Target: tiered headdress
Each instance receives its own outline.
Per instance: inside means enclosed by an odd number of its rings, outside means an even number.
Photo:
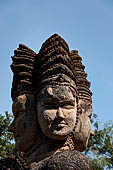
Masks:
[[[39,90],[45,86],[46,85],[53,85],[51,86],[58,85],[62,86],[66,85],[71,87],[76,90],[76,78],[74,73],[73,70],[72,62],[70,53],[69,48],[67,44],[59,35],[55,34],[56,35],[51,36],[42,46],[36,58],[34,68],[34,86],[36,86],[36,91],[37,89]]]
[[[33,87],[32,86],[32,77],[34,62],[36,55],[36,53],[26,46],[22,44],[20,44],[18,50],[17,48],[14,52],[14,56],[12,56],[13,63],[11,64],[11,68],[14,74],[13,79],[12,87],[11,92],[11,96],[13,100],[18,96],[24,94],[31,94],[32,92]]]
[[[87,75],[84,70],[85,66],[82,65],[82,60],[77,51],[75,50],[74,50],[70,52],[67,44],[64,39],[62,39],[59,35],[55,34],[54,34],[47,40],[43,44],[38,54],[37,54],[33,51],[24,45],[20,44],[18,49],[14,51],[14,55],[12,58],[13,62],[11,66],[11,68],[14,74],[13,79],[12,90],[11,94],[13,101],[18,95],[25,94],[32,94],[39,91],[40,89],[46,85],[57,85],[55,84],[64,85],[68,85],[78,91],[78,99],[88,100],[91,105],[91,96],[92,94],[89,88],[90,88],[90,84],[87,79],[86,80]]]
[[[87,73],[84,71],[85,67],[82,63],[82,58],[78,55],[78,51],[77,50],[73,50],[71,51],[71,55],[73,66],[73,70],[75,74],[75,76],[77,80],[77,84],[78,98],[81,99],[87,100],[92,103],[92,97],[91,99],[92,93],[90,90],[90,84],[91,84],[87,79]]]

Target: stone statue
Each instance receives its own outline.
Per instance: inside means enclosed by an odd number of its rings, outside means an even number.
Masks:
[[[11,94],[13,102],[12,106],[12,110],[14,115],[14,119],[12,123],[9,128],[9,131],[13,133],[16,142],[15,147],[15,152],[24,152],[26,159],[28,165],[30,169],[37,170],[43,170],[47,169],[52,170],[74,170],[91,169],[87,159],[80,152],[85,150],[88,142],[89,136],[93,134],[90,121],[92,112],[92,94],[90,90],[90,84],[87,79],[86,80],[87,75],[84,70],[85,67],[82,63],[82,59],[78,54],[77,50],[70,51],[68,46],[66,42],[58,34],[54,34],[47,40],[43,44],[38,54],[37,54],[29,48],[24,45],[20,44],[18,49],[14,51],[14,56],[12,56],[13,63],[11,64],[11,68],[14,74],[13,79]]]

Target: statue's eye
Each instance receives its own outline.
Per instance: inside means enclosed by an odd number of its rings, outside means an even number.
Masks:
[[[43,107],[47,109],[57,109],[59,107],[54,103],[45,103],[47,104],[43,104]]]
[[[71,105],[64,105],[63,108],[66,109],[74,109],[75,107]]]
[[[75,107],[75,103],[73,102],[67,102],[63,104],[62,107],[62,108],[69,109],[74,109]]]

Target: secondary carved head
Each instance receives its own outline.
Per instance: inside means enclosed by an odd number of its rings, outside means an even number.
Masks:
[[[15,140],[16,144],[15,145],[15,150],[18,151],[27,151],[33,144],[37,139],[37,135],[38,131],[36,113],[35,102],[34,96],[32,90],[32,85],[31,81],[32,77],[32,71],[33,69],[32,64],[36,55],[34,52],[25,46],[20,44],[18,49],[14,51],[14,56],[12,56],[13,63],[11,64],[11,68],[14,74],[13,79],[12,87],[11,92],[11,96],[13,100],[12,109],[14,117],[14,119],[10,126],[9,127],[9,131],[13,133]]]

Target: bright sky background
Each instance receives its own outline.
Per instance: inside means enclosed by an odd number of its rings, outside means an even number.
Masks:
[[[55,33],[57,33],[64,38],[69,45],[70,50],[77,49],[82,57],[83,63],[86,67],[85,69],[88,74],[88,79],[91,83],[91,89],[93,93],[93,112],[98,115],[99,119],[102,123],[112,119],[113,119],[113,0],[0,0],[0,114],[4,113],[4,111],[9,111],[11,114],[11,105],[12,103],[10,94],[12,81],[12,73],[10,68],[11,60],[11,56],[13,55],[13,51],[17,48],[19,43],[23,43],[31,48],[36,52],[38,52],[43,42],[50,36]]]

